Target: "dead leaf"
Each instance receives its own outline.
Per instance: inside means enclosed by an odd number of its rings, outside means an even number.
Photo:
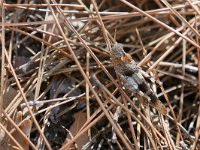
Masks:
[[[74,123],[71,126],[69,130],[72,136],[75,136],[84,124],[87,121],[86,112],[80,112],[82,111],[78,112],[74,115],[75,119]],[[76,142],[78,149],[76,150],[80,150],[89,140],[89,138],[86,131],[85,133],[80,136],[75,142]],[[65,142],[66,143],[71,140],[69,133],[68,135]]]
[[[16,140],[23,148],[23,150],[29,150],[29,142],[25,139],[23,137],[18,131],[14,131],[12,135],[13,135],[13,136]],[[19,126],[19,127],[25,135],[29,138],[30,136],[31,129],[32,125],[32,121],[31,120],[27,118],[28,119],[23,120],[22,124]]]
[[[13,89],[15,88],[10,87],[9,86],[5,92],[4,96],[3,107],[6,108],[11,102],[17,94],[18,93],[17,90]]]

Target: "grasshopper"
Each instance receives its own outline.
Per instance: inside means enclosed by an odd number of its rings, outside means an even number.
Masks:
[[[122,82],[122,85],[128,90],[133,93],[142,97],[152,106],[159,112],[164,115],[168,114],[167,113],[167,110],[165,106],[163,104],[158,98],[156,94],[151,88],[148,83],[148,79],[152,82],[156,81],[151,77],[144,71],[143,72],[142,68],[138,67],[136,63],[132,58],[130,54],[126,53],[123,48],[123,45],[118,43],[115,43],[113,46],[111,51],[110,52],[111,59],[114,66],[114,69],[117,75]]]

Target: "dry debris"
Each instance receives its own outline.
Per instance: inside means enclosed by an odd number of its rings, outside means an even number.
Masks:
[[[137,0],[133,1],[123,0],[104,0],[100,1],[94,0],[79,0],[75,1],[65,0],[61,1],[49,0],[40,1],[36,0],[12,0],[2,1],[0,5],[1,22],[0,27],[1,46],[0,113],[0,149],[10,150],[14,149],[65,150],[69,149],[86,150],[146,149],[171,150],[200,150],[200,144],[200,91],[200,75],[199,71],[200,63],[199,29],[200,25],[200,1],[196,0],[177,1],[167,0]]]

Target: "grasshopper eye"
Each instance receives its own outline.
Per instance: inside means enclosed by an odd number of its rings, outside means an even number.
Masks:
[[[122,61],[127,63],[131,63],[132,59],[131,55],[126,53],[125,54],[122,58],[121,56],[121,59]]]
[[[129,62],[132,61],[132,56],[131,55],[126,53],[125,55],[126,57],[129,61]]]

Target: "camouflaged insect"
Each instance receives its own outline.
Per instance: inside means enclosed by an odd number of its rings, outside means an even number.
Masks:
[[[139,67],[137,66],[136,62],[132,59],[131,55],[127,54],[123,49],[123,48],[122,44],[116,43],[115,43],[112,48],[111,52],[110,53],[111,57],[114,67],[116,73],[122,82],[123,86],[130,91],[144,98],[150,105],[154,107],[161,113],[165,115],[166,113],[167,115],[167,110],[166,108],[158,98],[149,85],[147,81],[149,80],[152,82],[155,80],[152,78],[145,72]]]

